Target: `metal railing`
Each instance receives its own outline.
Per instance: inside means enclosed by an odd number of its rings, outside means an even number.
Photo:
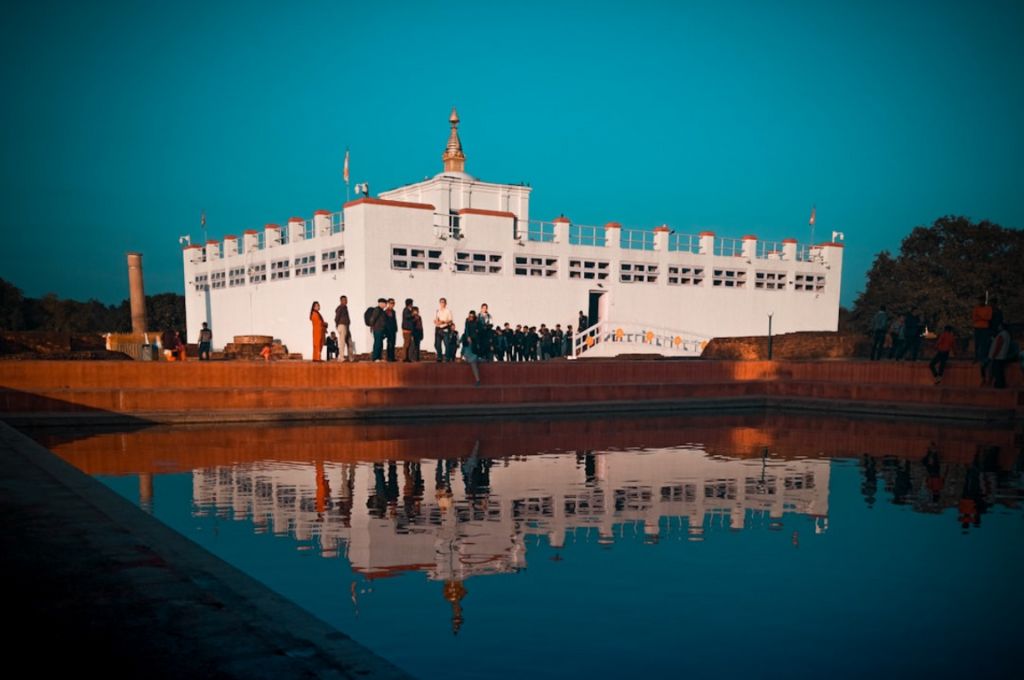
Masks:
[[[755,257],[758,259],[782,259],[784,250],[784,243],[775,241],[757,241],[757,244]]]
[[[653,251],[655,243],[654,232],[649,230],[637,229],[630,229],[622,228],[620,236],[620,248],[631,250],[646,250]]]
[[[606,240],[605,229],[601,227],[582,225],[570,224],[569,231],[569,244],[575,245],[606,247]]]
[[[551,243],[555,243],[555,223],[531,220],[527,223],[527,240],[532,242]]]
[[[575,334],[573,340],[573,357],[577,358],[599,346],[613,345],[623,353],[638,350],[644,353],[678,356],[699,357],[710,339],[709,337],[687,331],[681,331],[633,323],[618,323],[611,321],[599,321],[599,322]]]
[[[670,233],[668,240],[668,250],[671,252],[687,252],[699,254],[700,250],[700,236],[691,234],[684,234]]]
[[[743,252],[742,243],[742,239],[724,237],[720,238],[716,237],[714,243],[714,255],[726,257],[737,257],[742,256]]]

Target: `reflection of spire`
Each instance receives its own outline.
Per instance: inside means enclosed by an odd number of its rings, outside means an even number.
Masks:
[[[457,635],[464,621],[462,612],[461,601],[467,593],[465,586],[461,580],[446,580],[444,587],[444,598],[451,604],[452,612],[452,629],[453,635]]]
[[[465,155],[462,149],[461,141],[458,134],[457,127],[460,121],[455,107],[453,107],[450,117],[451,130],[446,149],[442,157],[445,172],[464,172],[465,164]]]

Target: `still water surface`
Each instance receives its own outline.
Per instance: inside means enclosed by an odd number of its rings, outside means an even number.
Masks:
[[[133,432],[33,433],[45,444],[177,530],[413,674],[425,678],[705,676],[800,677],[917,677],[1016,676],[1024,607],[1024,514],[1019,432],[926,424],[775,415],[510,422],[451,425],[153,428]]]

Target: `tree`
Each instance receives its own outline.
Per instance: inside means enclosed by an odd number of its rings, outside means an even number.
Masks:
[[[22,291],[18,288],[0,277],[0,330],[22,330],[25,325],[23,305],[24,299]]]
[[[970,327],[971,309],[986,293],[1001,307],[1007,321],[1024,321],[1024,231],[1006,228],[987,221],[972,223],[967,217],[947,216],[937,220],[929,227],[917,226],[902,242],[899,254],[894,259],[888,251],[879,252],[867,276],[867,285],[855,302],[851,317],[851,327],[866,330],[871,318],[881,305],[886,305],[889,312],[900,314],[916,307],[930,329],[949,324],[964,334]]]

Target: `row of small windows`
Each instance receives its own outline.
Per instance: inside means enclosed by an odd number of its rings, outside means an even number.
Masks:
[[[290,261],[287,259],[272,261],[271,264],[271,281],[286,279],[290,277]]]
[[[558,270],[558,258],[547,257],[519,256],[515,256],[515,262],[514,275],[519,276],[556,277]]]
[[[640,263],[624,262],[620,264],[620,282],[627,283],[656,283],[658,279],[659,265],[650,263]]]
[[[488,274],[500,274],[502,270],[502,255],[498,253],[479,251],[455,251],[455,271],[463,273]]]
[[[305,254],[296,257],[294,263],[295,277],[304,277],[313,275],[317,273],[316,264],[316,254]]]
[[[433,249],[417,246],[397,245],[392,247],[392,256],[391,261],[393,269],[402,270],[440,270],[442,265],[442,251],[438,249]]]

